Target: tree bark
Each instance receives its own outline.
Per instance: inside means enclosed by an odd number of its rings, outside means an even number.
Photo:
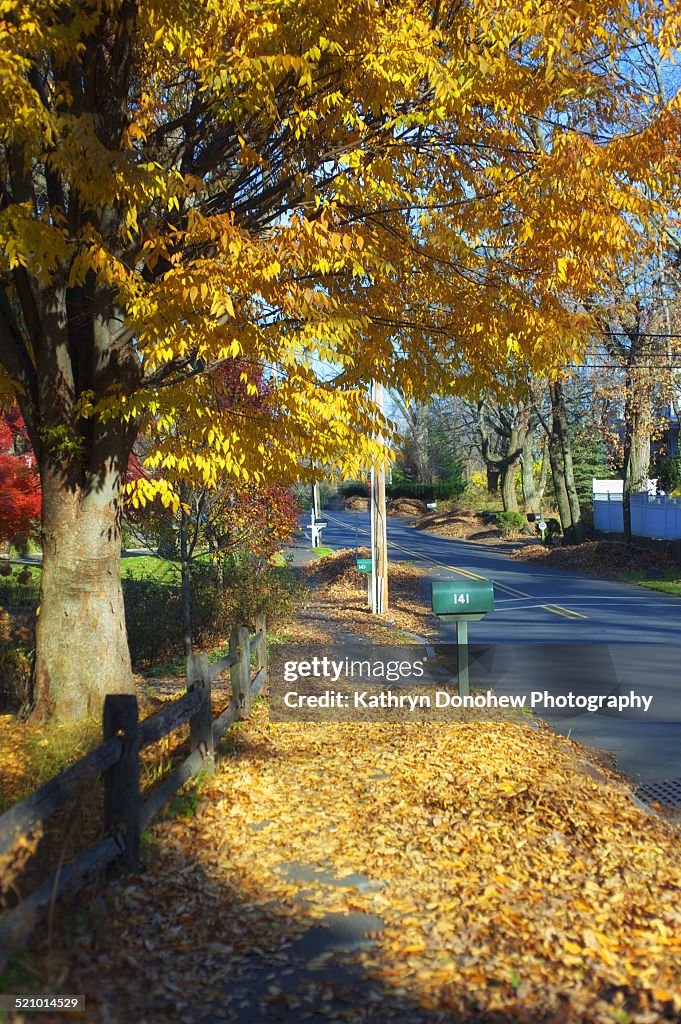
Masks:
[[[504,511],[511,512],[518,512],[518,506],[517,495],[515,485],[515,472],[518,464],[518,460],[504,460],[501,472],[501,494]]]
[[[478,405],[478,426],[481,444],[481,452],[486,464],[489,490],[491,474],[495,474],[497,480],[501,478],[501,494],[504,511],[518,512],[518,503],[515,485],[515,473],[520,461],[524,440],[529,427],[529,421],[522,406],[508,410],[498,407],[494,417],[486,415],[485,402]]]
[[[520,461],[521,465],[523,498],[526,514],[538,514],[540,510],[541,495],[536,483],[534,475],[534,466],[533,447],[535,438],[536,420],[530,424],[522,442]]]
[[[572,526],[570,505],[568,499],[562,452],[558,437],[552,433],[549,439],[548,451],[553,483],[561,526],[566,540],[570,543],[570,538]]]
[[[542,443],[542,459],[539,483],[538,488],[538,495],[540,510],[548,480],[549,459],[548,448],[548,437],[544,435]]]
[[[626,384],[624,455],[623,515],[624,525],[624,541],[631,544],[632,535],[630,494],[644,493],[647,489],[650,470],[651,422],[650,399],[650,385],[645,368],[639,367],[630,369]]]
[[[515,475],[520,462],[520,458],[527,428],[522,411],[516,415],[515,421],[509,430],[506,442],[506,451],[502,459],[502,485],[501,489],[503,506],[505,511],[515,512],[519,511],[515,481]]]
[[[190,567],[191,561],[189,537],[189,518],[184,509],[181,511],[180,530],[181,579],[181,603],[184,653],[187,657],[192,654],[192,628],[191,605],[191,576]]]
[[[499,486],[500,472],[499,467],[488,463],[486,467],[487,485],[487,489],[490,494],[497,494],[499,491]]]
[[[549,387],[553,417],[551,434],[549,440],[549,454],[556,497],[565,541],[569,544],[576,544],[582,542],[584,530],[579,500],[575,484],[571,445],[564,395],[561,382],[555,381]]]
[[[62,720],[101,716],[104,697],[107,693],[132,693],[133,685],[127,639],[120,569],[119,476],[115,470],[109,468],[88,488],[69,486],[61,475],[48,466],[41,471],[43,495],[42,526],[43,562],[39,609],[36,626],[36,661],[34,679],[33,720],[42,721],[54,715]]]

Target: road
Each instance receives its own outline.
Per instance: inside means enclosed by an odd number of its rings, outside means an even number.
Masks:
[[[587,693],[607,679],[607,692],[642,692],[655,697],[649,711],[580,713],[567,710],[541,714],[559,731],[587,745],[614,753],[620,768],[639,781],[681,778],[681,599],[635,586],[547,568],[512,559],[508,554],[492,547],[440,537],[415,530],[400,518],[388,519],[388,537],[391,561],[413,562],[428,568],[427,579],[483,577],[494,581],[495,611],[468,628],[476,664],[471,667],[471,682],[475,687],[495,676],[495,688],[504,693],[540,686],[558,694],[569,680],[576,692]],[[324,531],[323,543],[333,548],[367,546],[369,534],[369,514],[325,511],[329,525]],[[454,625],[442,622],[442,639],[450,643],[456,634]],[[427,580],[423,592],[424,603],[430,602]],[[496,686],[500,675],[505,685]]]

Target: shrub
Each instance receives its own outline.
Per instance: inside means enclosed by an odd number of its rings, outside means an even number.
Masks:
[[[152,665],[172,658],[183,652],[180,598],[179,589],[156,580],[125,578],[123,582],[123,589],[126,623],[131,659],[134,666]]]
[[[475,470],[468,475],[468,487],[475,491],[482,491],[486,492],[488,487],[488,479],[485,471]]]
[[[652,470],[652,475],[657,477],[658,481],[658,488],[668,494],[672,491],[681,487],[681,456],[673,456],[671,457],[662,457],[657,460]]]
[[[15,711],[28,704],[31,694],[31,685],[33,661],[31,652],[14,643],[0,642],[0,709]]]
[[[275,625],[292,618],[305,592],[305,585],[295,574],[290,566],[273,566],[267,564],[242,568],[230,574],[225,581],[225,592],[230,604],[233,621],[242,621],[253,626],[256,613],[264,613],[269,624]]]
[[[550,518],[546,520],[547,526],[545,533],[544,540],[547,545],[550,545],[556,543],[562,534],[562,528],[559,520],[555,518]]]
[[[298,580],[289,566],[275,567],[266,562],[232,557],[221,566],[197,564],[191,568],[191,590],[193,638],[197,647],[210,647],[228,638],[234,625],[245,624],[252,628],[258,611],[267,615],[268,627],[291,617],[304,592],[304,584]],[[129,646],[133,665],[149,667],[183,655],[181,597],[180,588],[154,580],[125,579],[123,585]]]
[[[461,473],[455,473],[449,478],[441,483],[430,485],[421,484],[407,480],[386,485],[386,496],[391,499],[400,498],[413,498],[428,501],[457,497],[464,492],[466,486],[462,471]]]
[[[367,497],[369,494],[369,487],[367,484],[357,481],[348,481],[341,484],[338,489],[339,494],[344,498],[353,497]]]
[[[496,522],[499,529],[503,536],[510,536],[516,534],[522,529],[525,524],[525,519],[520,513],[512,511],[504,511],[496,514]]]

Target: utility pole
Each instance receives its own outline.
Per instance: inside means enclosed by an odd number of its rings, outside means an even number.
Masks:
[[[378,465],[371,466],[371,553],[372,563],[371,586],[372,595],[371,606],[372,614],[380,614],[388,610],[388,570],[386,504],[385,477],[385,462],[381,461]],[[383,412],[383,385],[375,380],[372,385],[372,399]]]

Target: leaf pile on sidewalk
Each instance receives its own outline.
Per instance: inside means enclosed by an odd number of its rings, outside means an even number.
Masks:
[[[350,627],[354,631],[379,643],[396,643],[394,627],[428,638],[438,636],[438,624],[429,607],[427,595],[423,587],[423,568],[409,563],[390,562],[390,606],[388,612],[378,616],[370,614],[367,599],[367,576],[357,573],[355,557],[370,558],[369,548],[359,548],[357,552],[351,549],[339,549],[311,566],[309,570],[311,584],[316,588],[314,610]]]
[[[63,974],[62,991],[83,991],[100,1004],[89,1013],[89,1024],[119,1020],[197,1022],[209,1002],[218,1019],[230,1020],[232,987],[253,956],[286,963],[288,945],[326,912],[365,911],[385,922],[373,946],[355,953],[361,968],[381,990],[452,1018],[613,1024],[653,1024],[676,1021],[681,1010],[681,851],[675,830],[636,807],[621,782],[595,780],[578,769],[582,749],[550,733],[512,724],[446,725],[272,723],[262,705],[236,733],[216,775],[202,790],[195,816],[162,822],[153,828],[154,853],[147,872],[122,882],[99,897],[98,930],[91,920],[52,965]],[[291,881],[284,868],[292,863],[324,868],[341,877],[360,871],[376,884],[363,889]],[[287,994],[275,986],[260,993],[262,1011],[273,1021],[287,1008],[306,1007],[306,992]],[[378,1005],[368,1009],[359,1002],[331,1020],[382,1020]]]

